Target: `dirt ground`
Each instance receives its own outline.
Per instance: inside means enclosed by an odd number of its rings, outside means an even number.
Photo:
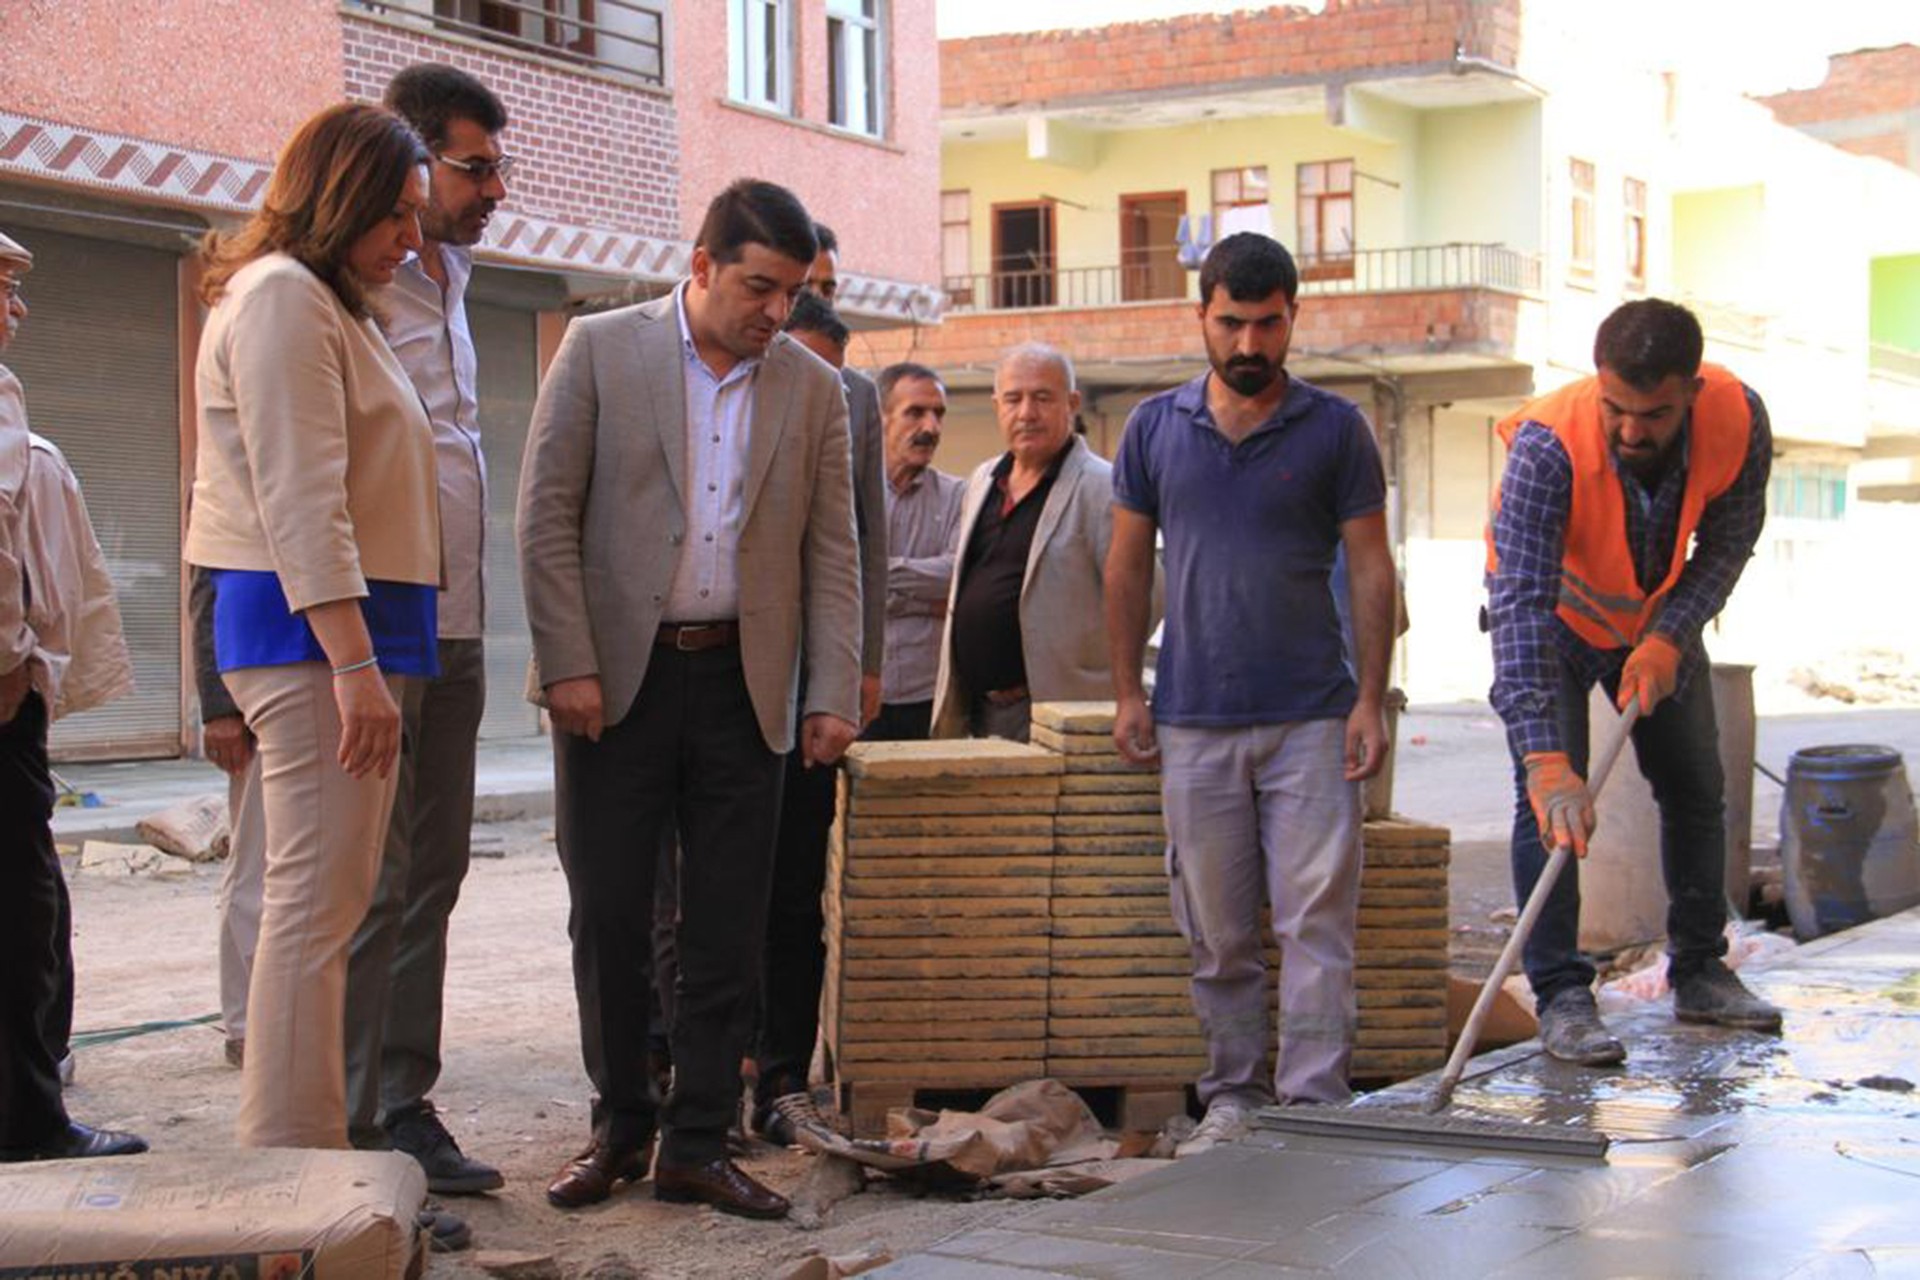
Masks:
[[[701,1208],[657,1204],[644,1184],[592,1209],[565,1215],[546,1206],[543,1190],[554,1171],[585,1142],[588,1087],[580,1062],[565,926],[566,892],[546,819],[478,825],[473,868],[451,928],[444,1075],[435,1096],[462,1147],[502,1168],[508,1183],[501,1193],[446,1202],[473,1226],[478,1250],[550,1254],[558,1275],[589,1277],[755,1277],[773,1275],[807,1254],[848,1255],[878,1248],[900,1258],[952,1233],[1026,1211],[1022,1202],[919,1198],[884,1181],[833,1208],[819,1229],[744,1221]],[[77,1029],[83,1032],[200,1017],[217,1012],[216,895],[222,867],[207,864],[183,880],[78,875],[69,859],[76,919]],[[155,1031],[80,1049],[70,1107],[80,1120],[143,1132],[159,1151],[217,1151],[229,1148],[240,1074],[223,1062],[221,1030],[211,1024]],[[1477,978],[1488,970],[1507,930],[1495,913],[1511,905],[1503,844],[1457,843],[1452,880],[1455,971]],[[745,1163],[752,1173],[791,1194],[807,1168],[808,1156],[759,1144]],[[432,1276],[482,1277],[475,1253],[435,1257]]]
[[[877,1246],[899,1257],[955,1232],[1023,1211],[1021,1202],[921,1199],[882,1184],[835,1207],[817,1231],[786,1223],[751,1223],[703,1208],[658,1204],[645,1183],[589,1210],[564,1215],[545,1204],[544,1187],[559,1165],[584,1144],[589,1086],[581,1067],[565,927],[567,895],[545,822],[513,822],[477,827],[476,859],[452,925],[443,1077],[435,1096],[462,1147],[502,1168],[508,1184],[500,1193],[445,1202],[470,1222],[478,1249],[551,1254],[559,1275],[589,1277],[761,1277],[809,1254],[852,1255]],[[221,867],[203,866],[188,880],[76,876],[69,860],[76,926],[77,1032],[193,1018],[218,1010],[215,901]],[[240,1073],[224,1063],[221,1031],[209,1025],[159,1031],[80,1049],[69,1109],[85,1122],[142,1132],[157,1151],[217,1151],[230,1148]],[[809,1158],[760,1144],[744,1165],[779,1190],[793,1191]],[[470,1254],[435,1256],[429,1273],[437,1278],[485,1276]]]

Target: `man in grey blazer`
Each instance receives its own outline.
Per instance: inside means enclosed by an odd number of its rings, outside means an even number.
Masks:
[[[695,245],[690,276],[665,299],[575,320],[557,352],[536,404],[522,472],[517,531],[534,653],[530,686],[554,719],[557,841],[571,896],[570,929],[585,1064],[594,1088],[591,1143],[549,1185],[549,1202],[566,1209],[604,1200],[615,1184],[645,1177],[656,1127],[661,1133],[655,1199],[704,1202],[746,1217],[783,1217],[788,1203],[731,1164],[726,1148],[757,985],[784,753],[795,746],[796,692],[803,654],[809,682],[796,733],[804,761],[818,768],[835,763],[858,729],[861,612],[845,400],[834,372],[779,332],[816,251],[811,218],[788,190],[742,179],[712,201]],[[671,1029],[674,1085],[661,1103],[647,1071],[649,921],[659,839],[671,820],[680,834],[677,1008]]]
[[[1080,400],[1070,359],[1057,349],[1038,343],[1018,346],[1004,354],[994,374],[994,406],[1009,451],[972,472],[961,509],[957,563],[950,595],[934,700],[933,737],[995,736],[1027,741],[1032,701],[1110,699],[1112,688],[1103,624],[1102,574],[1111,534],[1111,467],[1073,431]]]

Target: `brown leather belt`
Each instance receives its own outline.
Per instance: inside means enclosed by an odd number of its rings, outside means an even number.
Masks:
[[[684,652],[694,652],[730,646],[739,642],[739,624],[733,620],[685,625],[664,623],[659,626],[655,642],[659,646],[669,647]]]
[[[1030,696],[1029,688],[1023,685],[1000,690],[987,691],[981,696],[988,704],[996,706],[1009,706],[1026,699]]]

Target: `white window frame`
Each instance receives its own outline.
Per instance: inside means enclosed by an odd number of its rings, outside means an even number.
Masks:
[[[884,137],[886,132],[885,88],[887,57],[885,0],[825,0],[829,86],[828,121],[834,127],[871,137]],[[866,53],[871,50],[871,75],[869,83]],[[843,69],[858,68],[859,74],[850,78]],[[871,16],[865,11],[871,3]]]
[[[793,112],[792,0],[728,0],[728,95],[735,102],[787,114]],[[770,48],[767,43],[766,26],[770,14],[774,28]],[[769,69],[774,83],[770,95],[765,88]]]

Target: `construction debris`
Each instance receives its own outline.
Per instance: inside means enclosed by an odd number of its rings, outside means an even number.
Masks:
[[[80,874],[112,878],[140,875],[162,878],[191,877],[194,873],[194,864],[186,859],[173,856],[147,844],[126,844],[89,840],[81,846],[79,869]]]
[[[170,855],[196,862],[220,860],[227,856],[230,842],[228,807],[224,795],[207,794],[184,801],[140,820],[136,826],[137,833],[143,840]]]

